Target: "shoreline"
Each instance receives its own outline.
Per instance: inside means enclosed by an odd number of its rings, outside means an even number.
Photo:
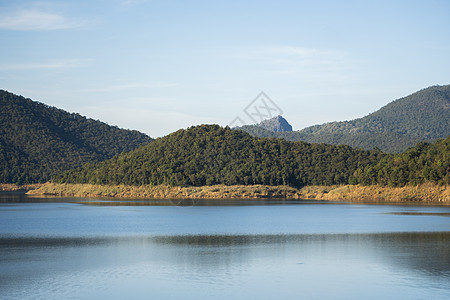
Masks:
[[[7,184],[0,184],[0,194],[24,194],[30,191],[35,190],[41,188],[41,187],[46,184],[29,184],[25,185]]]
[[[448,185],[423,184],[418,186],[392,187],[351,185],[333,186],[308,186],[298,189],[287,186],[273,186],[257,185],[245,186],[241,185],[235,186],[220,185],[195,187],[163,186],[165,185],[153,186],[148,185],[140,186],[112,185],[68,184],[46,183],[17,187],[15,191],[23,191],[29,196],[98,197],[102,197],[122,199],[248,199],[263,199],[267,198],[297,200],[297,199],[314,200],[343,201],[366,203],[424,204],[431,205],[450,205],[450,189]],[[5,185],[0,185],[0,191],[5,191]]]

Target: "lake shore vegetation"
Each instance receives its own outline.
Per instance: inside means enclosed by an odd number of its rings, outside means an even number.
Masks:
[[[47,183],[27,192],[31,196],[54,196],[77,197],[110,197],[120,199],[126,198],[147,199],[261,199],[265,198],[278,199],[301,199],[379,203],[405,203],[450,205],[450,189],[448,185],[438,185],[430,183],[415,186],[393,187],[375,185],[371,186],[355,185],[311,186],[296,188],[285,186],[249,185],[251,186],[240,185],[230,186],[222,185],[191,187],[186,187],[162,185],[155,186],[147,185],[138,186],[122,185],[63,184],[53,183]]]

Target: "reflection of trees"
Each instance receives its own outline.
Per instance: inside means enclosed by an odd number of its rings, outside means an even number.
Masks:
[[[377,246],[377,250],[381,251],[383,256],[391,262],[402,266],[435,275],[441,275],[445,274],[450,275],[450,232],[438,232],[434,233],[413,233],[383,234],[373,235],[372,243]]]
[[[177,206],[181,207],[188,206],[250,206],[255,205],[292,204],[297,202],[308,203],[307,201],[301,200],[296,201],[292,200],[276,199],[277,200],[261,199],[196,199],[192,198],[180,199],[132,199],[128,200],[106,199],[89,199],[83,198],[83,200],[72,199],[71,203],[95,206]],[[321,203],[315,200],[314,204],[319,204]]]
[[[246,250],[250,251],[256,246],[261,251],[310,251],[308,252],[319,250],[326,253],[335,251],[337,256],[369,256],[376,259],[386,261],[390,264],[420,271],[439,276],[450,274],[450,232],[437,232],[435,233],[387,233],[365,234],[323,234],[301,235],[203,235],[181,236],[164,236],[152,238],[157,243],[173,246],[215,249],[222,248],[243,248],[238,252],[232,251],[241,255]]]
[[[233,265],[246,263],[250,260],[263,258],[274,259],[286,259],[302,257],[307,261],[311,259],[336,260],[350,260],[361,261],[368,264],[374,262],[389,266],[403,268],[409,270],[446,278],[450,276],[450,232],[437,232],[435,233],[386,233],[364,234],[305,234],[283,235],[278,234],[268,235],[187,235],[153,236],[95,237],[32,237],[15,238],[4,237],[0,238],[0,251],[5,249],[21,251],[25,254],[43,250],[48,251],[61,251],[75,248],[79,251],[89,253],[90,248],[101,246],[106,256],[109,251],[115,251],[119,248],[124,248],[120,252],[122,256],[132,258],[138,261],[150,258],[168,262],[175,261],[194,269],[207,269],[212,272],[218,268],[228,268]]]

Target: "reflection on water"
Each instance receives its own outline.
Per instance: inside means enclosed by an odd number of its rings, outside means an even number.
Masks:
[[[274,201],[248,202],[242,208],[238,202],[221,202],[210,207],[203,200],[192,205],[187,202],[166,206],[129,205],[109,206],[85,205],[85,202],[107,202],[111,200],[71,199],[34,202],[27,197],[0,203],[0,299],[124,299],[198,299],[208,298],[231,299],[368,299],[450,299],[450,235],[449,208],[351,205],[342,205],[308,202],[291,202],[278,205]],[[131,200],[122,203],[142,202]],[[423,227],[427,232],[417,231]]]
[[[321,247],[332,247],[334,250],[339,249],[343,246],[347,248],[352,248],[351,253],[359,252],[372,253],[376,252],[379,256],[389,260],[393,263],[402,263],[407,267],[412,268],[432,274],[441,275],[450,275],[450,232],[442,232],[440,233],[394,233],[372,234],[325,234],[303,235],[262,235],[248,236],[244,235],[240,236],[170,236],[156,237],[152,239],[154,242],[168,245],[215,248],[230,247],[238,246],[242,247],[255,246],[266,246],[282,248],[294,246],[314,247],[318,245]],[[336,255],[343,254],[342,252]]]
[[[312,204],[316,205],[321,204],[332,204],[328,201],[306,200],[267,199],[134,199],[100,198],[89,198],[67,197],[48,196],[44,197],[29,197],[23,194],[18,193],[14,194],[4,193],[0,193],[0,203],[56,203],[70,203],[94,206],[178,206],[182,207],[187,206],[245,206],[268,205],[281,205],[304,204]]]
[[[392,212],[388,214],[397,215],[403,215],[420,216],[450,216],[450,213],[444,212]]]
[[[106,238],[102,237],[76,238],[0,238],[0,270],[0,298],[20,299],[37,297],[48,298],[64,298],[70,295],[83,298],[95,298],[105,294],[113,298],[131,294],[139,298],[165,296],[184,299],[211,296],[222,298],[256,296],[264,298],[293,298],[303,295],[321,298],[367,298],[367,293],[382,297],[415,299],[418,293],[428,299],[447,299],[450,294],[450,232],[434,233],[333,234],[301,235],[223,235],[162,236]],[[321,287],[324,283],[329,285],[326,290]],[[281,286],[283,290],[273,291]],[[177,288],[171,291],[172,284]]]

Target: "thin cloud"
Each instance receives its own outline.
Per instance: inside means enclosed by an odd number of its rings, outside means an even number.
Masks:
[[[147,2],[147,0],[122,0],[120,3],[121,5],[126,6],[132,6],[140,4]]]
[[[152,89],[167,88],[176,87],[177,85],[176,83],[164,82],[145,83],[139,82],[132,82],[130,83],[126,83],[108,86],[104,87],[89,89],[78,90],[78,91],[87,92],[111,92],[128,90],[133,89]]]
[[[0,29],[7,30],[31,31],[50,30],[56,30],[80,27],[83,22],[76,22],[68,19],[62,15],[54,13],[43,11],[34,7],[33,9],[21,10],[15,12],[11,12],[7,14],[3,13],[0,16]]]
[[[316,56],[324,52],[323,50],[319,50],[315,48],[311,48],[292,46],[278,46],[274,47],[266,47],[261,49],[261,50],[272,54],[276,54],[289,56],[302,57],[307,57]]]
[[[28,70],[51,69],[58,69],[69,68],[80,67],[86,65],[89,60],[78,60],[69,60],[53,61],[41,63],[26,63],[10,64],[0,65],[0,71],[15,71]]]
[[[235,58],[248,62],[259,68],[260,72],[266,72],[274,75],[294,77],[294,76],[300,80],[324,80],[327,78],[330,80],[342,80],[346,79],[347,69],[354,65],[354,61],[350,58],[346,52],[338,50],[309,47],[282,45],[269,45],[265,46],[261,46],[238,48],[234,55]]]
[[[267,61],[265,62],[269,63],[282,64],[286,65],[290,64],[299,65],[329,65],[341,62],[345,55],[344,53],[334,50],[312,48],[293,46],[268,46],[266,47],[257,47],[250,50],[251,55],[254,59]]]

